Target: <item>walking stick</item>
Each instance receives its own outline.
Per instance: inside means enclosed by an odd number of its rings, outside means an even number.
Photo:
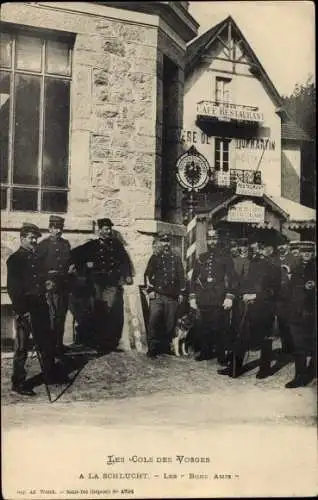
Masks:
[[[43,379],[47,395],[50,403],[52,403],[52,400],[50,391],[48,386],[48,382],[47,375],[43,360],[41,354],[40,349],[39,349],[33,334],[32,321],[30,317],[27,321],[28,321],[29,331],[33,340],[33,344],[34,346],[33,348],[36,353],[39,362],[43,377]]]
[[[240,339],[244,324],[245,323],[248,311],[249,302],[245,302],[244,305],[244,309],[242,317],[240,323],[239,327],[238,332],[237,338]],[[235,377],[236,369],[236,356],[234,351],[233,353],[233,357],[232,372],[232,376]]]

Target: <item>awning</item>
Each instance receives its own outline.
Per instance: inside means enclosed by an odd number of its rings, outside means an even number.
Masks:
[[[273,196],[267,196],[274,201],[273,202],[282,208],[288,215],[288,220],[284,223],[284,227],[291,230],[308,229],[312,229],[316,227],[316,211],[313,209],[304,205],[294,202],[283,197]]]

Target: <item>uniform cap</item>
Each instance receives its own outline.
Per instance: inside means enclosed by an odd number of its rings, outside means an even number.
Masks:
[[[303,241],[299,242],[299,248],[301,252],[314,252],[315,250],[315,243],[312,241]]]
[[[299,240],[293,240],[289,242],[290,247],[293,248],[299,248],[299,247],[301,243],[301,241]]]
[[[20,230],[20,235],[23,236],[27,235],[28,233],[32,233],[36,235],[37,237],[41,237],[42,235],[40,230],[37,225],[31,223],[25,222],[22,224],[22,228]]]
[[[165,233],[161,233],[157,236],[159,236],[159,241],[162,242],[171,242],[169,235]]]
[[[97,224],[99,229],[100,229],[105,226],[112,227],[114,225],[110,218],[99,218],[101,219],[97,219]]]
[[[49,226],[53,226],[63,228],[64,226],[65,219],[62,217],[54,215],[51,215],[49,218]]]

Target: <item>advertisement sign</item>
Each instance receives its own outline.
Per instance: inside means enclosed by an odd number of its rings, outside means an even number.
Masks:
[[[216,183],[218,186],[229,187],[231,182],[230,171],[226,172],[222,171],[218,171],[215,173],[215,177]]]
[[[260,223],[264,222],[265,216],[265,207],[260,206],[256,204],[251,201],[246,200],[239,203],[229,208],[227,216],[227,222],[241,222]]]
[[[197,103],[197,114],[201,116],[207,116],[222,121],[237,121],[260,122],[264,121],[263,113],[259,112],[257,108],[250,106],[234,105],[236,104],[224,103],[220,104],[212,101],[201,101]]]
[[[250,184],[237,181],[236,190],[236,194],[254,196],[262,197],[264,193],[264,185],[260,184]]]

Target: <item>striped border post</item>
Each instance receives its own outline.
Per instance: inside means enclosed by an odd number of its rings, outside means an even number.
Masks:
[[[196,230],[197,218],[195,215],[187,224],[186,247],[186,271],[188,280],[190,280],[192,276],[195,258],[196,256]]]

